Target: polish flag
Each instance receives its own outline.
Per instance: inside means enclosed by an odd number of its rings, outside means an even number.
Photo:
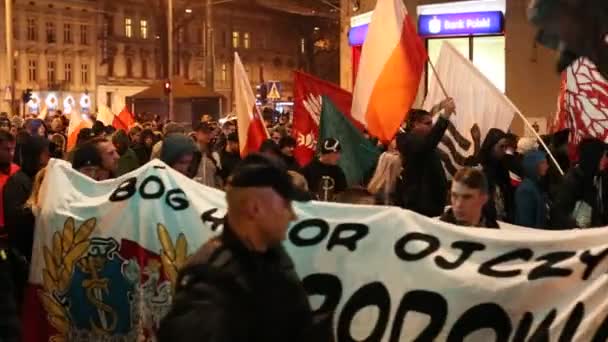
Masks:
[[[70,114],[70,122],[68,128],[68,132],[67,151],[72,150],[76,145],[78,134],[82,128],[91,128],[92,124],[91,120],[87,117],[82,115],[78,112],[76,110],[72,110]]]
[[[112,126],[118,130],[128,131],[129,129],[135,122],[131,113],[127,110],[126,106],[119,115],[115,115],[108,106],[104,105],[99,105],[99,111],[97,119],[103,123],[107,126]]]
[[[370,134],[384,141],[390,141],[395,135],[415,100],[425,63],[428,57],[422,41],[418,36],[402,0],[378,0],[369,28],[368,34],[362,49],[362,53],[353,96],[352,116],[366,127]]]
[[[264,140],[269,139],[269,135],[256,105],[256,99],[245,69],[238,54],[235,51],[234,71],[235,93],[236,112],[240,151],[241,156],[243,157],[250,153],[258,151]]]

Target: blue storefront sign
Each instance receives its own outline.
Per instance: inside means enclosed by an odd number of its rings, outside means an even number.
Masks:
[[[489,12],[459,13],[449,14],[427,15],[420,15],[418,22],[418,31],[419,35],[425,37],[483,35],[502,34],[504,31],[504,17],[502,11],[493,11]]]

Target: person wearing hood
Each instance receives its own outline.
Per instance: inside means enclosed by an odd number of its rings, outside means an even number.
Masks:
[[[194,162],[195,156],[198,150],[193,141],[185,135],[176,134],[168,137],[164,140],[160,154],[160,159],[172,168],[190,178],[193,178],[198,168]]]
[[[116,171],[116,176],[118,177],[123,175],[138,168],[139,166],[139,160],[135,152],[129,147],[130,143],[129,137],[125,131],[120,130],[114,134],[112,138],[112,142],[114,145],[120,157],[118,160],[118,163]]]
[[[512,222],[513,214],[513,203],[514,189],[512,185],[508,169],[505,164],[505,157],[508,145],[507,136],[502,130],[494,128],[489,130],[480,149],[479,154],[478,161],[482,168],[488,182],[490,196],[484,211],[485,216],[492,220],[496,220],[506,222]]]
[[[605,224],[602,191],[601,172],[606,170],[608,165],[608,157],[606,153],[606,144],[595,138],[590,138],[582,140],[579,146],[579,163],[568,171],[556,194],[551,211],[551,225],[553,229],[565,229],[598,227]]]
[[[547,196],[542,188],[542,180],[547,174],[549,166],[545,153],[538,150],[533,150],[524,154],[522,163],[524,172],[524,179],[515,192],[515,207],[514,224],[526,227],[543,229],[547,228],[547,209],[548,205]]]
[[[31,259],[33,238],[33,226],[31,222],[30,211],[26,210],[25,204],[32,192],[36,174],[47,165],[50,158],[49,143],[47,139],[37,136],[32,136],[27,139],[20,152],[21,169],[8,179],[3,191],[3,202],[5,217],[5,228],[8,235],[11,246],[17,249],[27,260]]]

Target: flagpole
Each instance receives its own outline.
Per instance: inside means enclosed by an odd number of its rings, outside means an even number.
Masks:
[[[428,62],[429,64],[441,89],[443,93],[446,98],[449,98],[448,94],[444,85],[440,78],[438,73],[436,70],[434,65],[430,59],[429,57]]]
[[[556,159],[549,149],[548,147],[529,121],[520,111],[516,111],[516,113],[523,121],[530,130],[531,130],[545,150],[556,167],[562,176],[564,176],[564,172],[562,168],[560,166]]]

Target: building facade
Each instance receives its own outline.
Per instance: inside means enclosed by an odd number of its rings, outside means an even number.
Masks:
[[[406,0],[405,3],[415,24],[422,15],[429,14],[472,12],[500,9],[504,16],[504,31],[499,34],[481,37],[461,37],[445,39],[424,39],[431,60],[436,59],[442,41],[448,40],[466,55],[470,55],[471,60],[510,98],[523,114],[542,125],[552,120],[555,114],[560,82],[560,76],[556,71],[557,53],[535,44],[536,29],[528,22],[527,9],[529,0],[488,0],[474,1]],[[349,33],[359,17],[365,21],[365,13],[373,11],[377,0],[342,0],[341,31],[341,85],[347,89],[352,89],[353,81],[353,53],[358,53],[349,41]],[[524,124],[516,115],[512,125],[513,132],[524,134]],[[421,85],[421,95],[424,95],[425,87]],[[420,100],[424,97],[419,95]]]
[[[45,106],[50,110],[64,110],[68,111],[72,108],[81,108],[84,112],[94,108],[97,67],[96,58],[96,22],[95,1],[79,0],[49,1],[24,1],[16,0],[13,9],[13,38],[14,54],[13,69],[15,81],[16,106],[21,102],[21,94],[27,89],[33,89],[32,100],[23,108],[26,113],[39,111]],[[2,5],[2,17],[3,21],[0,60],[0,81],[3,91],[3,96],[0,107],[1,111],[10,112],[8,89],[9,83],[4,23],[5,13]]]
[[[125,105],[126,97],[136,94],[155,82],[166,79],[167,51],[166,1],[126,0],[122,1],[106,0],[16,0],[13,12],[16,88],[16,101],[21,102],[22,91],[32,88],[35,99],[25,109],[26,113],[40,111],[43,105],[53,104],[50,109],[65,110],[71,107],[86,111],[96,111],[99,105],[105,105],[118,113]],[[313,43],[327,27],[337,32],[337,13],[334,22],[319,17],[283,12],[273,7],[264,7],[261,0],[249,0],[236,3],[226,2],[213,6],[211,34],[207,34],[205,1],[192,2],[174,0],[174,74],[213,88],[224,96],[223,113],[231,112],[233,100],[233,68],[234,52],[238,52],[254,87],[263,81],[278,81],[281,99],[289,101],[293,92],[293,69],[313,70],[314,54],[320,49]],[[3,90],[0,111],[8,111],[6,86],[10,86],[6,72],[0,72],[0,84]],[[0,71],[7,69],[4,24],[0,41]],[[324,62],[326,69],[338,79],[338,57],[336,52],[335,64]],[[214,41],[212,52],[206,50],[210,41]],[[213,64],[213,73],[206,72]],[[208,52],[212,54],[212,58],[205,58]]]

